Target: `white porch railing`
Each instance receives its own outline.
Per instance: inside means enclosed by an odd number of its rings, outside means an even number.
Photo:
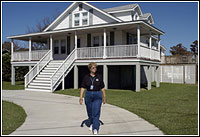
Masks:
[[[56,71],[52,75],[50,79],[51,79],[51,91],[54,91],[60,83],[62,81],[62,77],[66,75],[65,73],[67,70],[68,74],[69,72],[73,66],[74,64],[75,58],[76,60],[75,53],[75,52],[78,50],[74,49],[63,62]]]
[[[100,47],[89,47],[77,48],[77,57],[78,59],[87,58],[102,58],[103,57],[103,53],[104,47],[102,46],[98,46]]]
[[[25,86],[26,88],[28,84],[34,79],[37,74],[39,74],[39,73],[49,62],[51,60],[52,52],[50,49],[42,58],[25,76],[24,75],[25,79]]]
[[[145,58],[151,59],[160,60],[160,51],[159,53],[158,49],[150,49],[149,47],[145,46],[140,46],[140,57]]]
[[[29,60],[29,55],[29,51],[20,51],[16,52],[13,52],[12,57],[12,61],[24,61]],[[31,59],[30,60],[39,60],[50,50],[34,50],[36,51],[31,51]]]
[[[151,59],[161,60],[160,57],[160,52],[157,50],[156,49],[152,49],[151,52]]]
[[[151,49],[149,47],[141,46],[140,47],[140,57],[145,58],[149,58],[150,60],[150,55]]]
[[[134,45],[120,45],[106,46],[106,57],[135,57],[137,54],[137,44],[132,44]]]

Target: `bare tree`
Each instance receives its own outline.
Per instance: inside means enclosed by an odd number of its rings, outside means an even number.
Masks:
[[[41,32],[45,30],[58,16],[60,13],[60,12],[57,8],[54,13],[54,15],[50,16],[43,17],[41,20],[37,21],[36,25],[31,27],[28,26],[27,29],[27,33],[30,33]]]
[[[50,16],[43,17],[40,21],[37,21],[36,25],[32,27],[29,27],[28,25],[27,29],[27,33],[32,33],[41,32],[43,31],[56,19],[60,13],[61,12],[57,9],[54,13],[54,15]],[[32,47],[33,50],[46,49],[47,49],[47,47],[46,43],[41,43],[39,42],[35,43],[37,42],[33,42]]]

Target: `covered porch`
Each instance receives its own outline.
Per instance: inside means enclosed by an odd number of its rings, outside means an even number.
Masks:
[[[143,23],[133,23],[128,24],[112,24],[111,26],[99,27],[88,27],[88,26],[75,29],[68,29],[65,31],[60,30],[60,31],[43,32],[30,34],[19,36],[15,36],[9,37],[12,39],[11,44],[11,56],[12,54],[11,61],[13,62],[18,61],[16,62],[31,61],[38,61],[50,50],[52,51],[51,54],[52,59],[57,60],[64,60],[70,53],[74,49],[76,49],[76,59],[93,59],[100,58],[98,59],[115,58],[124,58],[128,57],[141,58],[152,60],[160,60],[160,36],[163,33],[158,30],[150,25]],[[28,41],[29,51],[25,51],[15,52],[13,50],[13,39]],[[42,42],[48,45],[48,50],[38,50],[32,51],[32,42]]]
[[[13,52],[13,40],[11,43],[12,50],[11,54],[12,56],[11,63],[16,64],[20,64],[26,61],[30,62],[35,61],[41,64],[45,64],[49,60],[65,60],[72,51],[74,51],[76,61],[84,61],[90,62],[91,60],[95,61],[100,60],[107,60],[107,62],[112,62],[114,58],[119,61],[126,59],[134,61],[139,59],[158,62],[160,61],[160,35],[163,35],[163,32],[150,25],[142,21],[133,22],[116,24],[108,24],[97,26],[89,26],[73,28],[68,29],[64,30],[59,30],[22,35],[9,37],[11,40],[15,39],[28,41],[29,45],[29,51],[21,52]],[[42,42],[48,44],[48,50],[32,51],[31,48],[33,42]],[[12,65],[12,84],[14,84],[15,70],[15,65]],[[35,69],[38,74],[40,67]],[[136,69],[138,71],[137,66]]]

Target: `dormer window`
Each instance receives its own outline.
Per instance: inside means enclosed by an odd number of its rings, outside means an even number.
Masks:
[[[82,25],[88,25],[88,12],[83,12],[82,15]]]
[[[139,20],[139,17],[137,13],[136,13],[133,18],[135,20]]]
[[[80,14],[78,13],[76,14],[74,14],[74,26],[79,26],[80,22]]]

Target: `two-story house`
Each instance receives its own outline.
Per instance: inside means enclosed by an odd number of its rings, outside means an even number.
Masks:
[[[147,83],[147,90],[151,89],[151,81],[155,78],[157,87],[160,87],[160,57],[161,55],[160,36],[165,33],[154,26],[153,27],[154,21],[151,13],[143,13],[139,5],[137,4],[133,4],[105,9],[100,9],[86,2],[74,2],[61,14],[42,32],[11,36],[7,37],[11,39],[12,59],[11,57],[12,70],[12,84],[15,84],[15,66],[29,66],[29,71],[25,76],[25,90],[41,91],[54,92],[59,86],[63,89],[68,88],[79,88],[83,77],[87,72],[88,74],[87,66],[89,62],[96,62],[98,65],[98,73],[102,74],[106,89],[110,88],[127,89],[132,89],[136,91],[140,91],[141,83]],[[19,40],[28,41],[29,45],[29,51],[17,52],[13,51],[13,40]],[[42,42],[48,44],[48,50],[36,50],[32,51],[31,48],[33,42]]]

